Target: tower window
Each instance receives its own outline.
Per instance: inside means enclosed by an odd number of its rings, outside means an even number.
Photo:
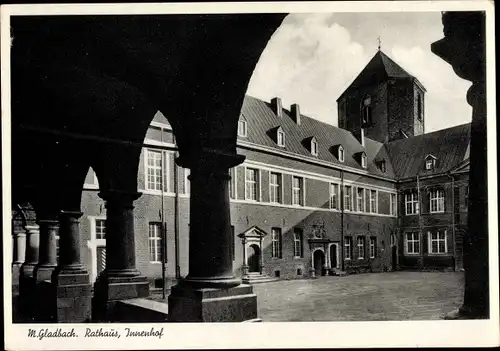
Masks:
[[[423,119],[423,105],[422,96],[423,95],[419,94],[417,96],[417,118],[422,121]]]
[[[372,124],[372,113],[371,102],[371,98],[368,94],[363,100],[362,107],[362,126],[364,127]]]

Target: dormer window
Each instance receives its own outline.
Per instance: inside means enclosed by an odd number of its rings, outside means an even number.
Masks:
[[[247,137],[247,122],[246,120],[242,115],[238,122],[238,136],[245,137]]]
[[[277,130],[277,142],[278,146],[283,147],[285,146],[285,134],[282,128],[280,126]]]
[[[382,173],[385,173],[386,171],[386,162],[385,160],[381,160],[379,163],[379,166]]]
[[[311,154],[314,156],[318,156],[318,143],[316,139],[316,138],[313,137],[311,140]]]
[[[363,152],[361,155],[361,165],[363,168],[367,168],[367,157],[365,153]]]
[[[425,169],[427,170],[431,170],[435,168],[436,161],[436,157],[435,157],[432,155],[428,155],[425,160]]]
[[[345,155],[344,148],[340,145],[338,148],[338,156],[337,154],[339,162],[342,162],[342,164],[345,160]]]
[[[371,102],[371,98],[368,94],[363,100],[362,105],[362,127],[365,127],[372,124],[372,113]]]

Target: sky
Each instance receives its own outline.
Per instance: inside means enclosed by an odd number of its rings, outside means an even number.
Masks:
[[[469,122],[471,121],[472,108],[466,103],[466,93],[471,83],[458,77],[450,65],[431,52],[430,45],[443,37],[441,17],[441,12],[399,13],[337,13],[291,14],[287,16],[280,27],[271,38],[258,63],[249,84],[247,94],[269,102],[272,97],[280,97],[285,108],[294,103],[299,103],[301,113],[330,124],[337,125],[337,107],[336,100],[340,96],[377,52],[380,37],[382,51],[421,82],[427,90],[425,98],[425,131],[430,132]]]

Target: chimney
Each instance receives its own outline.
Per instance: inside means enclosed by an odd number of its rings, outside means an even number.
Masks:
[[[291,105],[291,116],[294,121],[297,125],[300,125],[301,123],[301,119],[300,108],[298,104],[295,104]]]
[[[274,111],[276,115],[280,118],[283,116],[282,107],[282,103],[281,98],[276,97],[271,100],[271,104]]]

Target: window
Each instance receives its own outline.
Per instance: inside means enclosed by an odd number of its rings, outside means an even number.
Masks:
[[[395,216],[396,214],[397,216],[397,195],[395,194],[390,194],[390,214]]]
[[[468,208],[469,202],[469,186],[468,184],[465,188],[464,202],[466,207]]]
[[[363,168],[367,168],[367,157],[365,153],[363,152],[361,155],[361,165]]]
[[[161,191],[162,189],[163,168],[162,165],[162,152],[160,151],[146,150],[147,160],[147,190],[157,190]]]
[[[339,188],[339,185],[337,184],[331,183],[330,186],[330,208],[333,209],[338,209]]]
[[[162,263],[162,242],[161,227],[161,223],[149,223],[149,257],[150,263]]]
[[[376,237],[370,237],[369,255],[371,259],[376,257]]]
[[[350,186],[345,186],[344,195],[344,210],[349,211],[353,210],[352,209],[352,187]]]
[[[233,262],[235,259],[235,246],[236,246],[235,242],[236,238],[235,233],[235,228],[232,224],[231,229],[231,236],[232,234],[231,241],[232,245],[231,250],[231,255]]]
[[[350,260],[352,257],[352,237],[348,236],[347,235],[344,239],[344,256],[345,260]]]
[[[420,246],[419,233],[417,232],[407,232],[405,238],[406,244],[405,246],[407,255],[408,254],[419,254],[420,252]]]
[[[362,259],[364,258],[365,242],[365,238],[361,236],[358,236],[357,239],[357,257],[358,259]]]
[[[440,213],[444,212],[444,190],[435,189],[430,191],[430,212],[433,213]]]
[[[302,229],[296,228],[294,230],[294,257],[299,258],[303,257],[303,233]]]
[[[246,188],[245,195],[246,200],[257,201],[258,201],[258,177],[259,177],[257,169],[249,168],[246,169],[245,188]]]
[[[281,127],[277,129],[277,142],[278,146],[284,147],[285,145],[285,134]]]
[[[423,120],[423,103],[421,94],[417,94],[417,117],[419,120]]]
[[[236,197],[236,168],[230,168],[229,173],[230,177],[231,177],[229,181],[229,194],[231,199],[235,199]]]
[[[247,123],[246,121],[242,116],[238,122],[238,136],[245,137],[247,137]]]
[[[429,237],[429,254],[445,254],[447,253],[446,232],[447,231],[439,231],[432,233],[430,232],[428,233]]]
[[[369,190],[369,197],[370,209],[370,213],[377,213],[377,191],[375,190]]]
[[[413,192],[405,194],[405,199],[406,215],[411,215],[418,214],[419,212],[419,204],[418,195],[416,192]]]
[[[430,170],[434,169],[436,162],[436,158],[431,155],[428,155],[425,160],[425,168],[426,170]]]
[[[318,156],[318,144],[315,138],[312,138],[311,143],[311,154],[314,156]]]
[[[106,239],[106,220],[104,219],[96,219],[95,223],[96,229],[96,239]]]
[[[292,182],[292,204],[294,205],[298,205],[302,206],[304,205],[303,200],[303,178],[297,177],[294,176]]]
[[[381,160],[379,164],[381,172],[384,173],[386,172],[386,162],[385,160]]]
[[[344,148],[341,146],[339,146],[338,151],[338,158],[339,162],[342,162],[342,164],[345,160]]]
[[[271,232],[272,238],[272,257],[275,258],[281,258],[282,256],[282,236],[281,229],[279,228],[272,228]]]
[[[184,177],[184,192],[185,194],[189,194],[190,192],[190,181],[189,177],[190,173],[190,169],[186,168],[184,170],[185,179]]]
[[[282,175],[279,173],[270,172],[270,202],[273,203],[282,203]]]
[[[357,211],[360,212],[364,212],[365,210],[365,193],[363,188],[359,188],[358,186],[357,191]]]
[[[372,115],[371,102],[371,98],[368,94],[363,100],[362,107],[362,122],[363,126],[371,125],[372,121]]]

